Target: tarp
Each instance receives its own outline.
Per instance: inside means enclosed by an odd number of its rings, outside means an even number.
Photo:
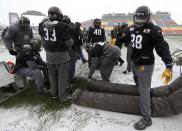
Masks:
[[[78,89],[74,92],[73,97],[73,101],[74,103],[82,106],[86,106],[94,108],[112,111],[119,112],[135,114],[140,114],[139,105],[139,94],[135,85],[119,84],[110,83],[102,81],[94,80],[83,80],[87,82],[84,82],[86,87],[84,90]],[[179,77],[169,85],[168,86],[164,86],[158,87],[151,89],[151,102],[152,116],[168,116],[172,114],[177,114],[182,112],[182,77]]]

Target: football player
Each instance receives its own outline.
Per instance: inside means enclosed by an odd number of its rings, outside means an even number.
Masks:
[[[166,79],[165,80],[166,85],[172,78],[172,66],[173,68],[172,60],[169,49],[168,43],[164,40],[161,28],[155,25],[151,22],[151,12],[148,6],[141,6],[136,9],[133,18],[134,25],[130,27],[127,36],[129,36],[129,43],[132,43],[132,53],[131,57],[133,64],[132,70],[134,75],[134,79],[138,89],[140,95],[139,100],[139,105],[141,113],[143,117],[141,120],[134,124],[134,128],[138,130],[142,130],[146,128],[147,127],[152,125],[151,114],[150,94],[151,80],[154,67],[154,55],[153,51],[155,47],[155,49],[157,53],[162,59],[162,60],[165,64],[166,69],[165,70],[162,76]]]
[[[33,38],[33,34],[32,29],[30,26],[30,21],[27,17],[23,16],[19,19],[18,23],[9,27],[3,39],[4,42],[6,47],[11,55],[16,55],[22,48],[24,44],[30,44],[31,39]],[[14,43],[14,47],[13,45]]]
[[[123,40],[122,36],[124,31],[124,27],[125,27],[123,23],[121,27],[120,23],[115,23],[113,30],[111,30],[111,40],[112,38],[111,43],[113,43],[121,49],[123,44]],[[118,58],[119,64],[120,62],[119,66],[122,66],[124,62],[124,60],[120,57]],[[118,62],[116,62],[116,66],[118,63]]]
[[[104,28],[101,27],[101,20],[97,18],[95,19],[94,19],[93,23],[94,27],[90,28],[89,29],[88,42],[91,43],[100,42],[104,42],[106,39],[105,35],[105,31]]]
[[[104,28],[101,27],[101,19],[96,18],[95,20],[94,18],[93,24],[93,28],[92,25],[89,29],[88,38],[88,44],[87,48],[88,56],[88,62],[90,68],[91,63],[91,59],[89,49],[90,46],[94,46],[92,45],[96,42],[102,42],[106,41],[105,31]]]
[[[68,94],[67,89],[69,85],[68,79],[69,73],[69,63],[70,57],[68,53],[68,47],[69,49],[72,45],[72,41],[69,34],[69,25],[63,22],[62,23],[63,15],[61,11],[58,7],[54,6],[48,9],[48,20],[45,20],[39,24],[39,34],[41,35],[42,45],[46,52],[46,59],[48,67],[49,77],[51,88],[51,92],[52,98],[57,98],[57,96],[61,103],[71,98]]]
[[[40,56],[38,58],[34,53],[33,47],[29,44],[24,44],[26,45],[23,45],[21,50],[19,52],[16,57],[16,61],[15,65],[14,72],[15,73],[19,76],[24,77],[31,77],[35,82],[37,88],[37,92],[40,93],[49,93],[49,89],[48,91],[45,87],[45,78],[42,74],[42,70],[43,70],[46,68],[37,61],[41,59],[42,60]]]
[[[120,57],[121,53],[120,49],[116,46],[115,45],[104,42],[96,42],[93,46],[90,51],[91,56],[93,59],[93,61],[90,67],[90,70],[88,78],[91,79],[92,79],[92,76],[96,68],[98,68],[100,70],[101,76],[103,81],[110,81],[110,77],[114,66],[116,61]]]

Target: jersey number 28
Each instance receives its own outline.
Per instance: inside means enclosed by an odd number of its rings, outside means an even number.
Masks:
[[[139,35],[131,34],[131,38],[132,46],[133,48],[142,49],[142,35]]]

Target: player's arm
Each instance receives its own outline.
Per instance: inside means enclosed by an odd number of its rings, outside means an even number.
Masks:
[[[166,68],[163,72],[162,75],[162,77],[160,78],[164,79],[164,84],[168,84],[172,79],[172,69],[173,65],[172,58],[170,52],[168,43],[164,40],[162,33],[162,29],[158,27],[158,28],[155,29],[152,35],[154,41],[155,47],[155,49],[157,53],[162,59],[165,64]]]
[[[13,40],[16,34],[16,32],[13,26],[12,26],[8,28],[7,32],[6,32],[4,37],[3,40],[4,43],[6,47],[11,55],[16,55],[16,53],[13,48]]]
[[[88,35],[88,43],[90,43],[91,42],[93,33],[92,32],[92,28],[89,28]]]
[[[162,29],[158,27],[158,28],[155,29],[152,35],[155,46],[155,49],[157,53],[161,58],[164,63],[165,63],[166,67],[173,69],[172,68],[172,58],[170,52],[168,43],[164,40],[164,38],[162,34]]]
[[[61,35],[62,35],[63,40],[64,40],[67,47],[70,48],[73,46],[73,38],[72,40],[70,31],[72,31],[72,30],[71,26],[65,23],[61,23],[63,22],[59,23],[58,29],[59,28],[61,28],[62,32],[63,31]]]
[[[103,42],[106,41],[105,31],[106,30],[102,29],[102,40]]]

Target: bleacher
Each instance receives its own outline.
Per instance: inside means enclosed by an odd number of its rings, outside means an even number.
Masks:
[[[162,28],[163,32],[164,35],[171,36],[171,35],[182,36],[182,27],[177,24],[171,17],[171,14],[167,12],[157,12],[152,14],[152,19],[153,23],[157,25]],[[101,17],[102,22],[102,26],[105,28],[106,32],[110,32],[113,28],[113,27],[116,22],[123,23],[128,23],[129,25],[133,24],[133,13],[126,13],[128,14],[122,13],[116,13],[118,14],[112,13],[114,14],[103,14],[102,19]],[[92,25],[92,21],[94,20],[89,20],[87,21],[82,23],[82,27],[88,27]]]

